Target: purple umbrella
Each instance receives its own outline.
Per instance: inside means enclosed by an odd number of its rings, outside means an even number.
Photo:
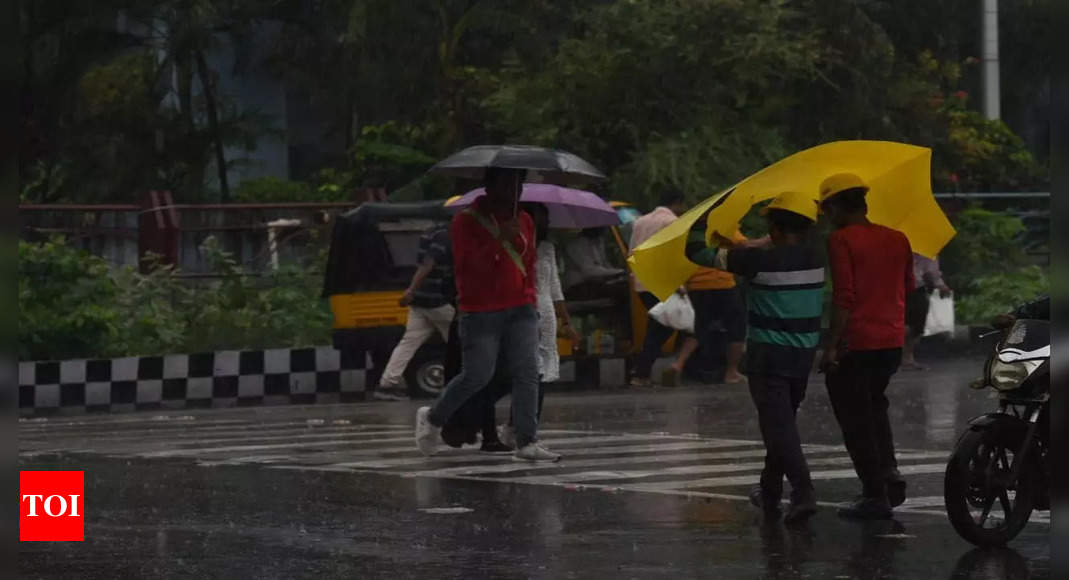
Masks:
[[[594,193],[555,185],[540,183],[524,183],[519,202],[535,202],[544,204],[548,210],[550,227],[562,229],[580,229],[618,225],[620,221],[615,209]],[[485,189],[479,188],[469,192],[457,199],[446,204],[446,208],[458,210],[469,206],[479,197],[485,194]]]

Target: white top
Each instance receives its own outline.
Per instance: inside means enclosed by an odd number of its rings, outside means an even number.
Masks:
[[[554,244],[547,240],[539,243],[537,250],[536,273],[536,289],[537,309],[539,316],[539,370],[542,382],[554,382],[560,378],[560,365],[557,347],[557,320],[554,306],[555,302],[564,300],[558,268]]]

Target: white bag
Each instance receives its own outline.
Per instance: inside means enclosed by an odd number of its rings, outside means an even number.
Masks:
[[[929,298],[929,307],[925,324],[923,336],[929,336],[946,333],[954,334],[955,326],[954,303],[952,294],[945,298],[941,297],[939,291],[933,291]]]
[[[678,330],[693,333],[695,321],[695,313],[689,298],[685,295],[680,295],[677,291],[668,300],[660,302],[652,307],[649,311],[650,317],[665,326]]]

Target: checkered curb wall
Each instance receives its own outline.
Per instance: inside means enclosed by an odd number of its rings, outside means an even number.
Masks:
[[[149,409],[213,408],[243,406],[351,402],[364,399],[370,364],[365,354],[350,358],[332,347],[237,351],[94,360],[77,360],[38,362],[20,362],[18,366],[18,400],[20,415],[73,414],[88,412],[116,412]]]

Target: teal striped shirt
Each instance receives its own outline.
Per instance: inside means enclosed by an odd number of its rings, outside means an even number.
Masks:
[[[729,271],[748,281],[747,296],[748,324],[748,372],[795,377],[809,375],[820,339],[825,281],[825,263],[823,252],[811,243],[797,245],[725,250],[705,250],[694,253],[690,258],[700,264]]]

